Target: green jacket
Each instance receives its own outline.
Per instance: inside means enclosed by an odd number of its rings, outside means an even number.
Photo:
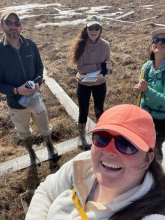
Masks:
[[[165,69],[165,67],[159,69],[154,72],[153,67],[151,64],[148,74],[148,78],[150,79],[147,79],[147,74],[145,74],[145,80],[148,81],[148,87],[145,92],[143,92],[142,96],[141,103],[140,107],[147,111],[151,114],[153,118],[165,118],[165,81],[163,86],[162,75],[162,73]],[[148,64],[152,61],[149,61],[145,63],[142,68],[141,71],[140,79],[141,79],[142,71],[144,68],[146,73],[146,71]]]

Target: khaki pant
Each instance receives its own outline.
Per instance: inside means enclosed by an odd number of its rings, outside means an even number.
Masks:
[[[31,135],[30,121],[31,117],[34,124],[35,124],[37,128],[39,133],[44,136],[47,136],[51,134],[52,130],[51,125],[49,125],[47,111],[45,110],[39,115],[38,116],[35,114],[26,109],[15,109],[9,108],[9,114],[13,123],[14,123],[15,127],[16,130],[20,139],[25,139]]]

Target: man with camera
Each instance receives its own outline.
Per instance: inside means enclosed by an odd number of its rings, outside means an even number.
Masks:
[[[49,158],[54,158],[58,156],[58,152],[54,147],[51,140],[51,134],[52,130],[48,120],[47,111],[45,110],[40,114],[38,116],[31,112],[29,110],[18,103],[22,95],[28,96],[35,92],[39,92],[39,87],[42,83],[43,69],[43,65],[40,56],[39,52],[36,45],[32,40],[24,38],[20,33],[22,29],[20,19],[18,15],[15,11],[11,10],[7,10],[2,13],[0,26],[2,29],[5,35],[0,42],[0,92],[6,95],[7,99],[7,103],[9,108],[9,113],[17,131],[18,135],[28,152],[30,157],[31,165],[35,165],[40,164],[40,160],[35,153],[32,147],[30,126],[30,118],[32,118],[33,122],[37,127],[40,134],[43,135],[43,139],[47,146]],[[28,81],[35,81],[35,88],[27,88]]]

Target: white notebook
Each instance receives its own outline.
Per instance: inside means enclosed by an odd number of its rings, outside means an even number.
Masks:
[[[100,73],[101,70],[99,70],[97,71],[88,73],[85,75],[81,75],[81,78],[85,78],[81,81],[84,82],[95,82],[97,79],[97,74]]]
[[[94,82],[98,79],[95,77],[83,77],[85,78],[81,81],[84,82]]]

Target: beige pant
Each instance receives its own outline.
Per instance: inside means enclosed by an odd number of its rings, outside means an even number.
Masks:
[[[40,114],[38,116],[35,114],[26,109],[15,109],[9,108],[9,114],[13,123],[14,123],[15,127],[16,130],[20,139],[25,139],[31,135],[30,120],[31,117],[33,121],[33,122],[36,126],[38,130],[38,131],[41,135],[46,136],[50,135],[52,131],[51,125],[49,125],[47,111],[45,110]]]

